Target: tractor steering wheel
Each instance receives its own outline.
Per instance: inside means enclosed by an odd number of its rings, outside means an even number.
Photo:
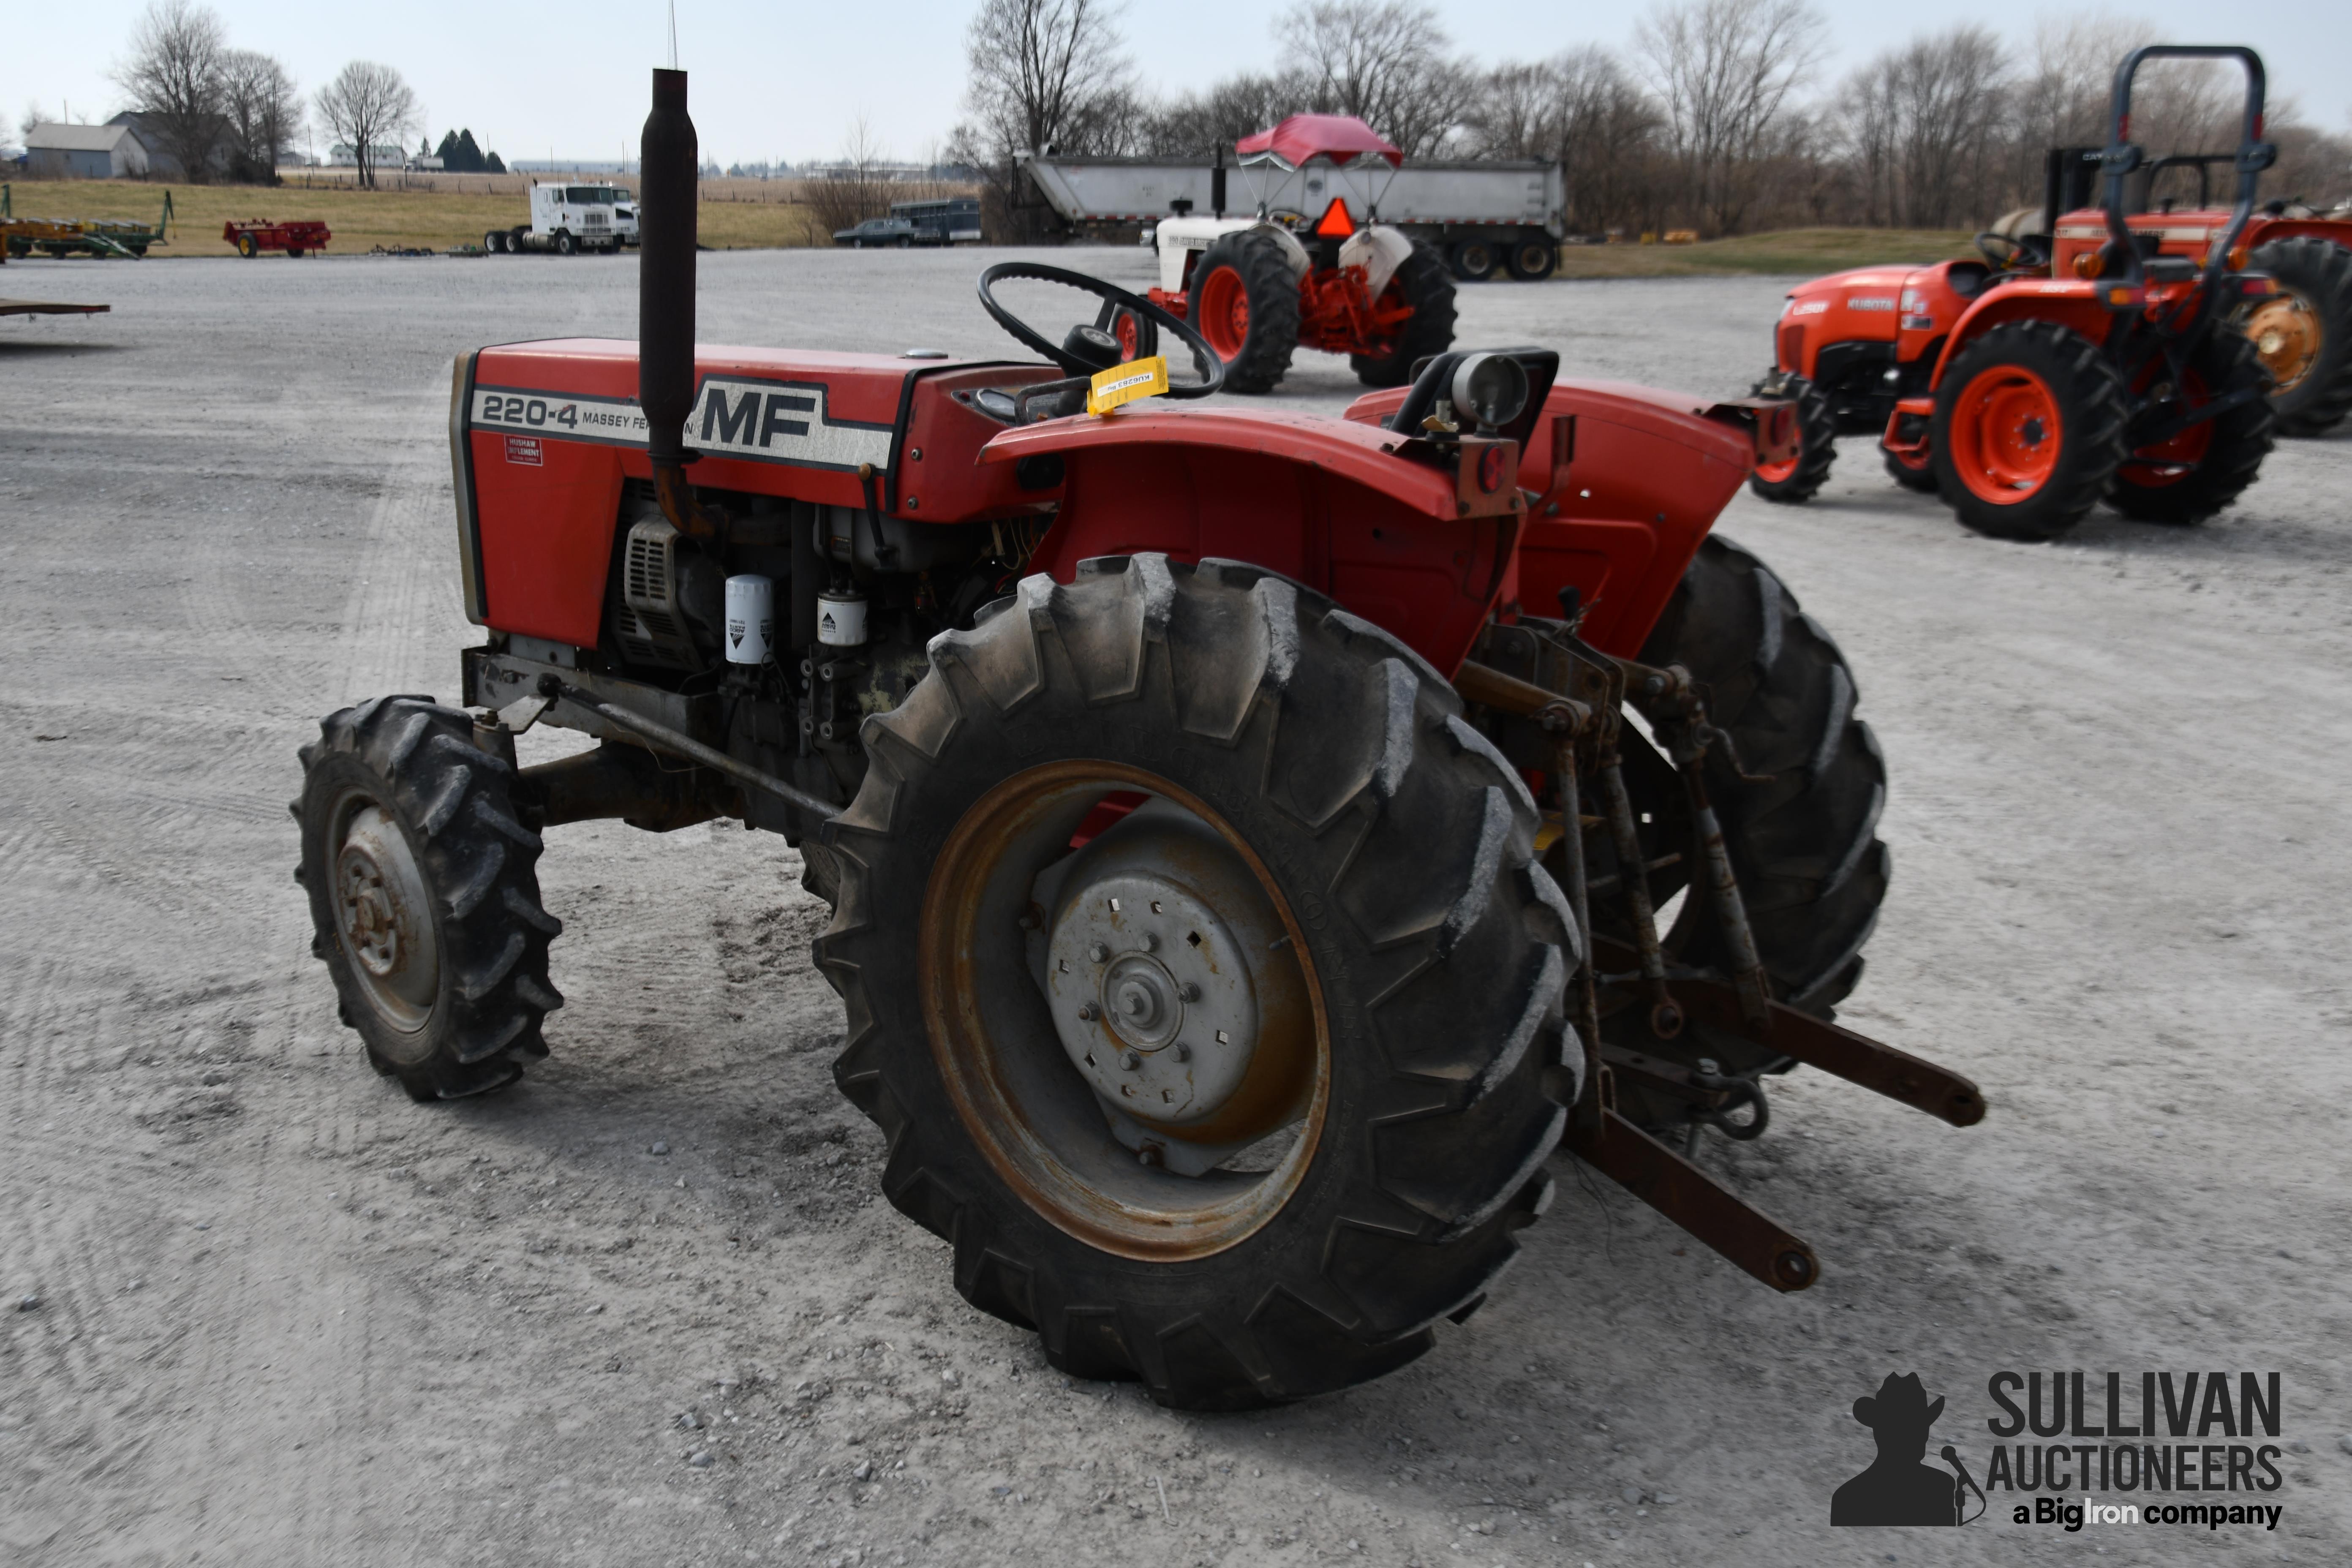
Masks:
[[[2038,270],[2050,265],[2049,242],[2047,237],[2031,235],[2015,237],[1985,230],[1975,237],[1975,247],[1999,270]]]
[[[1013,338],[1073,377],[1089,377],[1126,361],[1155,353],[1160,329],[1171,332],[1192,351],[1198,383],[1172,384],[1165,395],[1177,400],[1206,397],[1223,389],[1225,367],[1218,355],[1192,326],[1150,300],[1089,275],[1045,264],[1007,260],[989,267],[979,276],[978,294],[984,310]],[[1001,304],[992,290],[996,281],[1024,279],[1064,284],[1104,300],[1095,324],[1072,327],[1058,347]]]

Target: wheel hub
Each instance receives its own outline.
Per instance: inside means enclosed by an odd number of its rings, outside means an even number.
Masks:
[[[1097,1096],[1136,1120],[1177,1129],[1205,1121],[1228,1102],[1247,1077],[1260,1041],[1260,1006],[1241,940],[1217,910],[1220,901],[1256,893],[1237,881],[1244,872],[1181,830],[1139,824],[1127,830],[1115,860],[1082,871],[1061,889],[1062,905],[1047,943],[1047,990],[1064,1051]],[[1138,861],[1165,861],[1167,872],[1143,868]]]
[[[2297,384],[2308,373],[2320,353],[2324,335],[2316,314],[2300,296],[2283,292],[2256,307],[2244,320],[2243,330],[2281,392]]]
[[[335,904],[340,939],[370,1002],[398,1027],[413,1031],[423,1024],[438,994],[439,954],[425,879],[404,834],[382,807],[370,802],[352,811],[335,861]]]

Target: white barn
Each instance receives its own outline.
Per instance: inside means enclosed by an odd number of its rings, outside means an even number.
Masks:
[[[91,125],[40,122],[26,134],[26,174],[37,177],[64,178],[136,178],[149,174],[150,162],[147,151],[132,126],[126,124]]]

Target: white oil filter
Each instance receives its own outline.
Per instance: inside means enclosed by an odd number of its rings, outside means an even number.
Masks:
[[[867,641],[866,622],[867,601],[863,594],[855,588],[824,590],[818,596],[818,627],[820,642],[829,647],[861,647]]]
[[[769,660],[774,634],[773,581],[765,575],[746,574],[729,576],[725,582],[725,658],[730,664],[758,666]]]

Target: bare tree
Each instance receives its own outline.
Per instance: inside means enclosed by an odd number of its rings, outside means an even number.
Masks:
[[[179,163],[184,179],[200,184],[210,180],[225,131],[222,114],[226,34],[217,14],[189,0],[153,0],[133,28],[129,57],[111,73],[165,153]]]
[[[993,162],[1007,163],[1020,152],[1081,153],[1113,150],[1124,133],[1113,123],[1130,100],[1131,66],[1122,52],[1115,9],[1104,0],[986,0],[967,36],[970,70],[966,106],[974,117],[973,136]]]
[[[1863,220],[1918,227],[1943,227],[1991,219],[1987,205],[2006,196],[2002,153],[2010,118],[2007,57],[1997,38],[1984,27],[1964,25],[1882,54],[1850,78],[1843,94],[1844,118],[1863,202]]]
[[[1651,12],[1636,27],[1637,48],[1654,71],[1654,88],[1664,103],[1668,138],[1685,198],[1699,221],[1721,234],[1739,229],[1759,190],[1761,165],[1781,149],[1796,127],[1790,124],[1792,98],[1811,79],[1820,60],[1825,23],[1808,0],[1681,0]]]
[[[1649,96],[1613,53],[1601,46],[1588,46],[1538,63],[1506,63],[1482,80],[1465,124],[1467,148],[1475,157],[1552,160],[1564,167],[1570,222],[1581,232],[1596,233],[1616,226],[1645,226],[1654,218],[1660,116]]]
[[[230,168],[234,177],[248,183],[276,184],[276,168],[300,132],[304,117],[303,101],[291,75],[278,59],[257,51],[231,50],[224,56],[223,104],[231,147]]]
[[[371,61],[350,62],[317,96],[317,110],[331,132],[353,150],[361,186],[375,185],[375,153],[379,144],[397,145],[417,121],[415,97],[394,68]]]
[[[969,75],[965,103],[970,118],[958,126],[948,147],[949,157],[982,173],[983,228],[1003,238],[1035,238],[1049,226],[1042,204],[1025,198],[1016,162],[1019,154],[1056,151],[1073,155],[1128,152],[1144,115],[1136,100],[1111,0],[985,0],[967,36]]]
[[[1311,82],[1317,110],[1356,116],[1397,144],[1408,157],[1425,156],[1439,151],[1467,113],[1475,92],[1472,70],[1448,54],[1452,43],[1432,6],[1413,0],[1300,0],[1276,24],[1276,37],[1286,51],[1285,64]]]
[[[1269,75],[1242,74],[1216,84],[1203,93],[1184,95],[1154,110],[1145,117],[1139,134],[1139,152],[1160,156],[1204,157],[1220,146],[1229,151],[1239,139],[1271,127],[1290,114],[1308,110],[1317,100],[1313,82],[1297,71]]]
[[[866,117],[861,113],[852,123],[845,137],[839,161],[805,184],[806,198],[816,224],[828,233],[850,227],[868,218],[885,215],[892,190],[884,166],[889,159]]]

